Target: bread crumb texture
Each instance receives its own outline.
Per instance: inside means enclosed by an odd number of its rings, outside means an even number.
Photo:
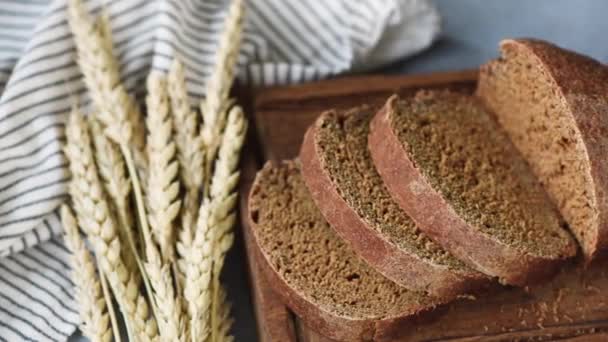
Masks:
[[[433,299],[421,293],[410,291],[398,286],[381,275],[358,258],[350,248],[333,231],[316,207],[305,185],[296,162],[286,162],[278,166],[266,165],[260,172],[250,197],[250,215],[256,226],[256,234],[260,248],[275,270],[291,289],[314,305],[336,315],[356,319],[377,319],[403,316],[433,306]]]
[[[413,162],[433,188],[441,194],[459,215],[473,228],[507,245],[529,254],[554,257],[567,250],[571,240],[563,226],[560,217],[524,160],[495,121],[473,97],[442,91],[421,91],[414,97],[401,100],[390,113],[390,124]]]
[[[325,113],[318,124],[315,142],[323,167],[327,172],[340,195],[357,214],[367,222],[369,226],[380,233],[396,246],[420,257],[428,262],[448,267],[462,270],[467,269],[463,263],[444,250],[421,232],[414,223],[392,198],[384,184],[372,161],[367,145],[367,139],[369,132],[369,124],[375,112],[369,107],[361,107],[347,112],[331,112]]]

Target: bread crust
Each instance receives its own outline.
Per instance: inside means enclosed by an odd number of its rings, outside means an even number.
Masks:
[[[583,251],[588,261],[600,255],[608,255],[608,160],[607,156],[608,148],[608,67],[593,59],[561,48],[545,41],[530,39],[510,39],[502,41],[500,45],[503,52],[510,49],[522,49],[538,60],[539,64],[545,69],[546,74],[553,79],[557,88],[556,95],[561,96],[562,100],[570,112],[576,124],[574,128],[580,135],[586,150],[586,158],[590,164],[591,176],[599,213],[596,226],[588,232],[594,235],[589,245],[583,247]],[[482,74],[487,70],[489,66],[482,66]]]
[[[304,295],[300,294],[285,281],[273,266],[259,243],[258,224],[252,216],[251,197],[259,186],[260,179],[259,172],[250,191],[247,218],[253,233],[254,249],[255,256],[264,275],[275,292],[288,307],[311,328],[329,338],[342,341],[388,341],[398,337],[402,337],[413,330],[416,323],[421,320],[427,320],[442,312],[434,306],[418,307],[406,307],[401,315],[379,319],[353,319],[336,315],[323,309],[306,299]],[[267,162],[264,168],[273,167],[273,162]],[[294,168],[292,161],[287,161],[287,167]]]
[[[440,193],[434,189],[410,158],[391,126],[390,117],[399,98],[394,94],[372,120],[368,143],[374,164],[395,200],[416,223],[420,229],[451,253],[476,269],[488,275],[498,277],[502,283],[520,286],[541,282],[551,277],[566,258],[547,258],[524,253],[504,244],[477,230],[466,223]],[[575,250],[563,252],[566,257],[573,255]]]
[[[338,192],[337,187],[324,167],[316,139],[317,133],[327,115],[333,115],[330,111],[322,114],[306,132],[301,148],[300,155],[302,175],[315,203],[325,218],[336,232],[342,238],[369,264],[389,279],[409,289],[420,291],[426,291],[432,295],[448,299],[452,299],[459,295],[472,293],[489,284],[491,280],[482,274],[473,270],[469,272],[460,272],[452,270],[445,266],[430,263],[407,251],[401,249],[372,227],[350,206]]]

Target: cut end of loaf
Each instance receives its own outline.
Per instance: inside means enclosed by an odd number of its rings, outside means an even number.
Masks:
[[[518,149],[526,159],[556,205],[581,246],[588,261],[608,244],[607,205],[600,205],[606,202],[606,191],[601,189],[608,185],[608,180],[605,175],[608,168],[602,151],[608,150],[608,121],[604,118],[608,108],[608,69],[590,58],[565,50],[546,42],[528,39],[509,39],[501,42],[501,58],[484,65],[481,70],[477,93],[487,107],[491,109]]]
[[[410,291],[398,286],[378,273],[358,258],[346,244],[334,233],[315,206],[300,174],[300,168],[297,162],[285,162],[278,165],[268,163],[258,174],[250,194],[249,213],[256,241],[265,262],[281,284],[272,284],[296,313],[308,322],[327,322],[328,316],[336,324],[347,324],[360,332],[381,321],[405,318],[434,307],[438,302],[424,294]]]

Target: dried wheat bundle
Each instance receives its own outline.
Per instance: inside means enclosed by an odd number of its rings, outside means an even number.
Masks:
[[[83,321],[80,327],[84,335],[92,341],[107,342],[112,341],[113,337],[113,331],[111,326],[107,308],[112,304],[107,302],[103,295],[101,285],[100,279],[96,271],[95,265],[92,257],[80,235],[76,221],[70,209],[64,204],[61,209],[61,216],[62,222],[65,232],[65,241],[71,253],[72,278],[76,287],[76,298],[78,302],[80,316]]]
[[[79,223],[91,242],[103,275],[101,285],[103,295],[106,277],[123,314],[130,340],[155,341],[232,341],[229,331],[232,321],[225,291],[219,278],[226,254],[234,241],[233,227],[235,222],[236,186],[239,177],[237,166],[247,126],[242,110],[228,96],[233,82],[241,37],[243,17],[243,1],[236,0],[231,4],[217,55],[217,63],[207,84],[206,97],[200,104],[201,118],[189,105],[183,65],[175,59],[166,78],[154,72],[148,78],[146,131],[142,114],[138,105],[121,84],[117,61],[112,54],[112,34],[107,15],[103,15],[93,23],[79,0],[69,0],[69,22],[76,42],[78,61],[97,114],[88,124],[75,109],[71,114],[66,130],[67,140],[66,152],[72,173],[70,192]],[[92,145],[89,129],[95,137]],[[142,279],[146,287],[145,293],[141,287]],[[137,213],[135,221],[132,214],[135,209]],[[147,297],[152,309],[149,313]],[[133,208],[131,194],[135,200]]]
[[[140,292],[140,283],[135,273],[127,268],[121,254],[121,244],[117,231],[115,220],[111,215],[94,160],[92,147],[87,124],[82,114],[75,109],[70,113],[66,131],[67,142],[65,149],[65,153],[69,160],[72,179],[70,186],[70,193],[73,200],[79,223],[92,243],[102,271],[107,277],[120,308],[126,321],[128,330],[133,340],[152,341],[158,340],[156,323],[154,317],[150,317],[147,303],[145,298]]]

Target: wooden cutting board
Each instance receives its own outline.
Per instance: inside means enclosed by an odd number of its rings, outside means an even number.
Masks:
[[[608,280],[607,263],[599,263],[586,269],[574,264],[566,266],[554,280],[542,286],[524,289],[514,288],[502,288],[494,292],[482,295],[475,300],[461,300],[446,306],[432,321],[421,323],[401,341],[489,341],[544,340],[608,341]],[[323,110],[330,108],[347,108],[366,103],[380,106],[391,93],[410,94],[420,89],[446,88],[469,93],[473,90],[477,75],[476,71],[461,72],[414,76],[368,76],[344,78],[298,86],[280,87],[261,90],[254,95],[251,113],[253,133],[244,155],[241,188],[241,218],[247,218],[246,210],[247,194],[256,172],[265,160],[289,159],[296,156],[305,130]],[[252,252],[251,233],[247,221],[242,219],[242,226],[246,244],[255,309],[261,341],[310,342],[330,342],[309,328],[283,304],[260,273]]]

